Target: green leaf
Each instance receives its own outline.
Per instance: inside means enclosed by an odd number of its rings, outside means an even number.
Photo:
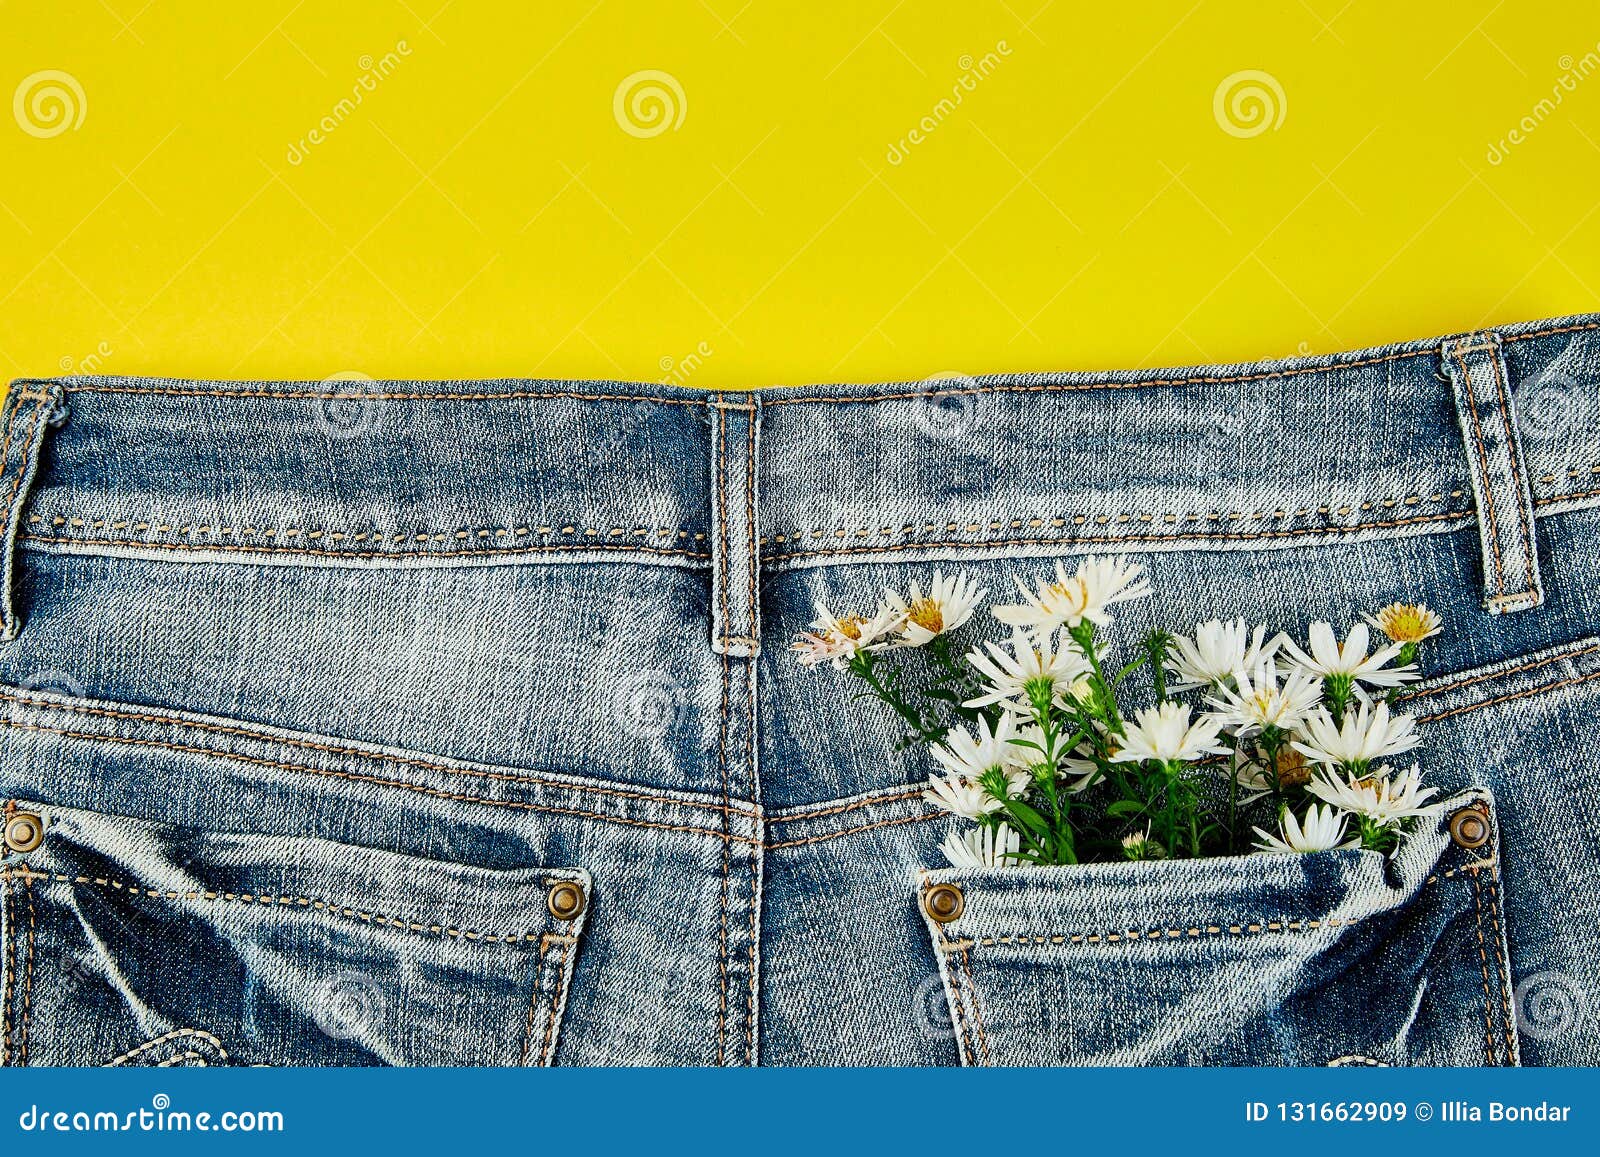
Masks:
[[[1106,814],[1114,818],[1123,818],[1137,815],[1144,811],[1147,805],[1137,800],[1118,800],[1107,807]]]

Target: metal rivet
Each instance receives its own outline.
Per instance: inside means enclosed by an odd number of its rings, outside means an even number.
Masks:
[[[929,917],[935,921],[942,924],[951,922],[960,917],[964,909],[964,896],[959,887],[949,883],[941,883],[928,888],[924,895],[924,907]]]
[[[579,915],[584,910],[585,898],[583,890],[577,884],[567,881],[558,881],[551,886],[547,898],[547,906],[552,916],[559,920],[569,920]]]
[[[19,812],[12,815],[6,822],[4,830],[4,841],[9,852],[24,853],[34,850],[43,842],[43,825],[38,815]]]
[[[1477,849],[1486,844],[1490,837],[1490,829],[1487,817],[1484,813],[1475,807],[1469,807],[1456,812],[1449,821],[1449,829],[1452,840],[1459,846],[1469,849]]]

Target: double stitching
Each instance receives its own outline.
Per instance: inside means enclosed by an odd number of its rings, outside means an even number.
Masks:
[[[206,1042],[217,1052],[222,1060],[227,1061],[231,1059],[226,1049],[218,1038],[209,1032],[193,1028],[181,1028],[166,1033],[142,1044],[106,1062],[105,1067],[116,1067],[149,1051],[175,1041],[194,1039]],[[173,1054],[163,1065],[170,1064],[175,1057],[193,1058],[199,1055],[191,1050]]]

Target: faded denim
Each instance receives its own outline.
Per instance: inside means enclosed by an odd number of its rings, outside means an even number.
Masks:
[[[1037,375],[716,393],[665,386],[547,381],[232,383],[102,377],[17,382],[1,419],[0,512],[6,537],[0,662],[0,783],[8,824],[0,903],[6,1064],[1592,1064],[1600,1062],[1600,583],[1600,318],[1586,316],[1321,358],[1155,372]],[[937,845],[951,824],[921,800],[925,754],[895,751],[892,720],[853,709],[833,671],[801,671],[787,648],[814,603],[869,606],[879,590],[960,563],[994,593],[1057,556],[1124,553],[1147,566],[1158,597],[1122,608],[1117,637],[1239,614],[1298,632],[1403,599],[1428,602],[1448,624],[1405,708],[1421,719],[1423,773],[1450,805],[1401,851],[971,872],[945,869]],[[923,916],[922,891],[944,879],[960,884],[965,906],[953,923]],[[1490,838],[1470,849],[1451,836],[1450,818],[1472,806]]]

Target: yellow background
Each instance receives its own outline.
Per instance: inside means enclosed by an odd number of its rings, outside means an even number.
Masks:
[[[0,101],[41,70],[68,72],[83,92],[70,129],[0,109],[0,369],[7,376],[87,372],[225,377],[619,377],[723,387],[1016,370],[1126,367],[1313,353],[1594,308],[1600,276],[1600,71],[1593,3],[1518,6],[1491,0],[1080,5],[1046,0],[776,4],[733,0],[487,4],[433,0],[230,4],[135,0],[11,3],[1,8]],[[626,132],[613,103],[623,78],[648,69],[668,73],[682,90],[681,122],[653,137]],[[1265,71],[1281,90],[1281,122],[1252,137],[1228,132],[1213,99],[1227,76]],[[388,53],[394,63],[351,110],[337,110]],[[290,150],[326,117],[335,127],[292,163]],[[888,154],[926,117],[934,127],[893,162]],[[939,109],[968,75],[960,105]]]

